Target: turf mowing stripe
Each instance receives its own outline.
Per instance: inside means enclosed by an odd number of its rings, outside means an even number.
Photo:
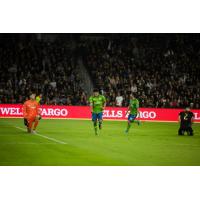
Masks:
[[[47,142],[43,143],[39,143],[27,142],[0,142],[0,145],[45,145],[43,144],[47,145],[46,144],[54,145],[56,144],[51,142],[50,144],[50,142],[46,143]]]
[[[58,143],[61,144],[67,144],[67,143],[53,138],[49,137],[36,133],[33,135],[38,135],[39,136],[47,139]],[[26,131],[26,129],[19,127],[14,127],[21,130]]]

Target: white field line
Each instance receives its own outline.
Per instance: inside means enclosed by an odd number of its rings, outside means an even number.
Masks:
[[[67,144],[67,143],[60,140],[59,140],[49,137],[48,137],[37,133],[33,134],[47,139],[55,142],[61,144]],[[26,129],[19,127],[14,127],[21,130],[26,131]]]
[[[50,144],[50,145],[54,144],[55,146],[55,143],[50,142],[46,143],[48,142],[42,143],[44,142],[40,143],[28,142],[0,142],[0,145],[39,145]]]

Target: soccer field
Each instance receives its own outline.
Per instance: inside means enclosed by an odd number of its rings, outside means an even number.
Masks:
[[[41,120],[38,129],[38,134],[26,134],[22,119],[0,119],[0,166],[10,165],[14,166],[23,165],[42,165],[46,166],[50,165],[83,166],[119,166],[123,165],[128,166],[139,166],[143,165],[150,166],[185,166],[200,165],[200,124],[194,124],[195,137],[183,136],[177,136],[178,123],[156,123],[144,122],[138,127],[135,123],[131,128],[128,136],[123,134],[126,127],[126,121],[104,121],[103,128],[99,136],[94,136],[93,126],[91,121],[83,120]]]

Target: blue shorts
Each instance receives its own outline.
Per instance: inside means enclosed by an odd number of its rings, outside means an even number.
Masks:
[[[129,114],[128,117],[128,121],[132,121],[131,122],[135,120],[137,116],[138,115]]]
[[[96,121],[98,118],[98,120],[102,120],[103,118],[103,112],[99,112],[101,113],[92,113],[92,121]]]

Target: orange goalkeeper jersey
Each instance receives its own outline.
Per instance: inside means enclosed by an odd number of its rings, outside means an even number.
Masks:
[[[37,117],[35,116],[40,114],[39,105],[36,100],[28,100],[24,103],[23,108],[23,114],[25,118]]]

